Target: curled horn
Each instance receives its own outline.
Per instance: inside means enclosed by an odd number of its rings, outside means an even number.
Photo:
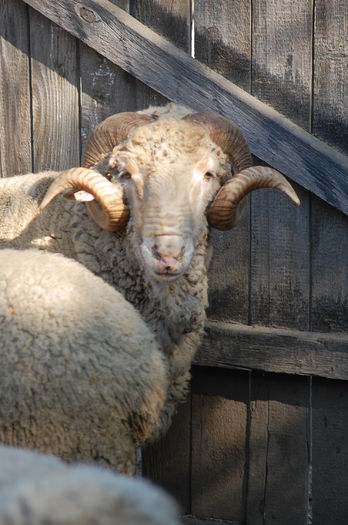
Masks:
[[[72,189],[76,192],[83,190],[93,195],[95,201],[85,203],[89,213],[95,222],[102,228],[109,231],[121,231],[125,226],[129,218],[129,211],[124,203],[122,187],[117,187],[107,180],[106,171],[108,167],[107,162],[99,164],[106,173],[102,174],[84,168],[68,170],[53,182],[46,195],[41,205],[42,209],[60,192]],[[121,142],[125,140],[132,129],[152,121],[151,117],[131,112],[123,112],[109,117],[99,124],[85,146],[82,156],[82,165],[86,168],[91,168],[112,152],[113,148]]]
[[[237,126],[231,123],[229,120],[222,116],[212,112],[203,112],[199,113],[194,113],[186,116],[185,119],[204,127],[208,130],[211,138],[216,145],[220,146],[224,153],[228,155],[232,166],[233,173],[237,173],[242,170],[252,165],[252,160],[249,148],[245,138]]]
[[[61,173],[53,182],[48,189],[40,206],[41,210],[45,208],[57,195],[68,190],[81,191],[85,191],[92,195],[97,202],[93,202],[89,203],[88,208],[90,214],[97,224],[102,228],[109,231],[119,231],[123,229],[129,218],[129,211],[123,201],[123,195],[121,189],[109,181],[102,175],[92,170],[84,168],[72,168]]]
[[[300,202],[296,193],[285,177],[273,168],[262,166],[253,166],[245,169],[235,175],[228,181],[224,185],[217,194],[208,211],[208,221],[214,227],[221,230],[225,230],[230,229],[236,225],[239,219],[240,214],[238,209],[238,205],[245,196],[255,189],[264,188],[272,188],[280,190],[288,196],[295,204],[299,206]]]
[[[207,128],[211,138],[229,157],[234,175],[224,185],[217,194],[208,211],[208,220],[210,225],[219,230],[225,230],[233,228],[239,221],[245,202],[241,200],[252,191],[259,188],[275,188],[285,193],[295,204],[299,205],[300,201],[289,182],[276,170],[268,167],[260,166],[252,167],[252,158],[246,141],[240,130],[227,119],[217,114],[209,112],[203,112],[189,115],[185,118]]]
[[[87,143],[82,154],[82,165],[85,167],[90,167],[101,160],[106,155],[111,153],[114,147],[126,139],[132,129],[144,124],[148,124],[154,120],[148,115],[139,114],[134,112],[123,112],[109,117],[100,123],[96,128],[93,134],[87,142]]]

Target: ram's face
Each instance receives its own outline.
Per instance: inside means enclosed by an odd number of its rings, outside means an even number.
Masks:
[[[189,266],[197,243],[207,230],[206,210],[217,191],[231,174],[230,165],[226,156],[200,128],[178,121],[174,127],[164,123],[158,123],[139,128],[126,143],[115,148],[111,162],[117,168],[114,180],[123,184],[126,198],[132,218],[132,226],[135,230],[140,247],[140,252],[149,274],[158,280],[172,280],[185,273]]]

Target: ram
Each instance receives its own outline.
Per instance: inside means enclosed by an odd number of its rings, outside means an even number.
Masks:
[[[21,449],[0,446],[0,525],[70,525],[74,524],[123,525],[179,525],[178,510],[173,500],[160,489],[143,480],[129,478],[97,467],[80,464],[67,465],[55,457]]]
[[[17,250],[5,249],[0,251],[0,442],[54,453],[67,460],[88,460],[115,467],[122,473],[133,474],[136,458],[136,448],[145,444],[157,429],[168,386],[166,362],[153,335],[133,306],[112,287],[78,263],[59,254],[52,254],[35,250]]]
[[[83,167],[61,173],[30,175],[0,182],[0,237],[3,245],[21,247],[36,246],[72,257],[113,285],[138,311],[154,334],[167,362],[169,385],[156,436],[167,430],[177,403],[185,399],[189,384],[191,364],[203,332],[207,302],[207,268],[209,256],[209,227],[225,230],[237,225],[247,194],[258,188],[277,188],[286,194],[298,205],[299,201],[291,186],[281,174],[269,167],[253,166],[248,146],[241,132],[229,121],[213,112],[196,113],[174,106],[162,109],[154,108],[138,113],[121,113],[110,117],[98,126],[88,142],[83,155]],[[86,206],[74,204],[73,199],[85,202]],[[56,197],[61,193],[72,200]]]

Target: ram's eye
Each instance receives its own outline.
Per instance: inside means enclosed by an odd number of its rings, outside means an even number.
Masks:
[[[123,171],[119,173],[119,178],[122,180],[127,180],[131,178],[131,174],[127,171]]]
[[[217,176],[213,173],[211,172],[207,172],[204,174],[204,178],[207,180],[211,179],[216,177]]]

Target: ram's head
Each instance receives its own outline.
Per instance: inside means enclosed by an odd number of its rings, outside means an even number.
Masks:
[[[262,166],[253,167],[248,146],[241,132],[226,119],[214,113],[190,113],[183,118],[171,117],[156,120],[154,116],[137,113],[123,113],[110,117],[99,125],[88,142],[83,155],[83,164],[87,169],[69,170],[56,179],[49,189],[43,202],[42,208],[57,194],[64,191],[66,196],[87,202],[88,210],[95,221],[103,228],[110,231],[119,231],[125,228],[130,216],[132,228],[138,237],[141,255],[149,272],[158,279],[173,279],[184,273],[189,266],[195,247],[207,230],[207,223],[220,230],[230,229],[236,225],[245,202],[244,197],[256,188],[276,188],[287,194],[298,205],[297,195],[284,177],[274,169]]]

